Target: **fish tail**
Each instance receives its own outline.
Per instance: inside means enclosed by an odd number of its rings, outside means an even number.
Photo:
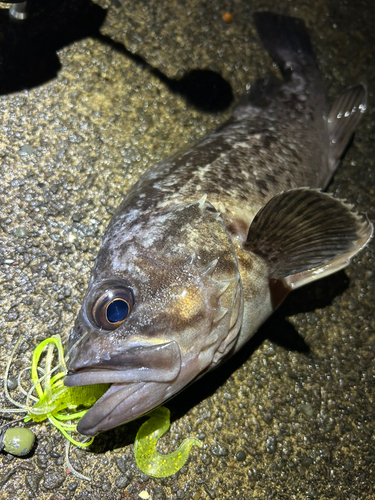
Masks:
[[[306,67],[317,67],[316,59],[311,44],[308,32],[304,23],[301,19],[283,16],[267,12],[255,12],[253,16],[256,27],[263,44],[273,58],[277,63],[283,73],[293,71],[293,72]]]

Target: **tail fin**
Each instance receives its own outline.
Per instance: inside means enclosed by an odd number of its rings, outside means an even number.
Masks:
[[[311,66],[317,66],[315,57],[307,30],[303,21],[296,18],[283,16],[267,12],[258,12],[253,14],[254,21],[259,35],[265,47],[279,66],[283,73],[291,70],[295,71],[302,67]]]

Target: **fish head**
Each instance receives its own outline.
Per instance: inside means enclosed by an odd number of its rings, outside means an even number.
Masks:
[[[93,275],[69,339],[68,372],[65,383],[68,387],[111,382],[111,387],[79,422],[78,429],[82,434],[93,435],[139,417],[164,402],[222,360],[234,345],[241,322],[242,300],[241,283],[234,249],[220,214],[209,204],[204,201],[169,207],[147,213],[118,212],[111,222],[94,266]]]

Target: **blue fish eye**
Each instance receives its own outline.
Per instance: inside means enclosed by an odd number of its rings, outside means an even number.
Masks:
[[[125,286],[116,286],[108,288],[98,297],[93,306],[91,312],[92,321],[101,329],[108,330],[113,330],[119,327],[127,319],[131,312],[134,304],[134,297],[131,289]]]
[[[124,321],[127,317],[129,313],[129,307],[125,300],[119,298],[114,300],[107,306],[107,318],[110,323],[116,323]]]

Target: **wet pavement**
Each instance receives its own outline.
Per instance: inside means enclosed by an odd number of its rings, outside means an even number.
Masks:
[[[362,82],[368,86],[369,106],[352,143],[328,190],[375,219],[374,112],[375,72],[375,9],[370,0],[355,2],[343,1],[255,1],[105,1],[50,2],[34,1],[27,24],[10,25],[5,9],[0,11],[0,201],[0,271],[1,309],[0,366],[3,373],[10,353],[20,335],[24,337],[12,366],[14,376],[27,366],[33,349],[43,339],[59,332],[65,339],[77,313],[105,227],[125,192],[151,164],[196,140],[229,117],[231,103],[239,98],[246,85],[276,69],[256,37],[251,15],[258,10],[266,9],[303,18],[309,28],[329,99],[346,88]],[[167,404],[172,413],[172,432],[163,441],[161,451],[170,451],[187,436],[198,436],[204,443],[203,449],[194,448],[186,465],[171,478],[155,479],[142,474],[134,462],[133,445],[139,421],[100,435],[88,451],[71,450],[71,460],[76,469],[93,479],[87,483],[66,472],[64,465],[65,439],[48,423],[34,424],[38,444],[31,455],[21,460],[3,452],[0,457],[0,499],[139,499],[258,499],[307,499],[369,500],[375,497],[374,387],[375,330],[374,307],[375,294],[374,241],[345,270],[295,292],[239,354]],[[228,24],[221,17],[227,10],[234,16]],[[11,404],[1,398],[2,408]]]

